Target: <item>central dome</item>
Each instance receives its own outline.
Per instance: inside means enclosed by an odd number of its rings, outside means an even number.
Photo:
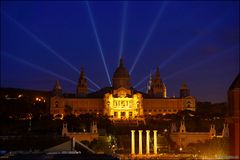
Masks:
[[[120,63],[118,67],[115,71],[113,77],[113,88],[115,89],[119,89],[117,88],[123,87],[127,89],[129,89],[131,87],[130,80],[130,76],[128,71],[124,66],[123,59],[120,59]]]

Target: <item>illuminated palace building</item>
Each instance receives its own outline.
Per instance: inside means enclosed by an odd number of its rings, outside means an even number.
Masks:
[[[93,93],[88,93],[88,89],[87,82],[83,68],[81,71],[79,80],[77,85],[76,94],[62,94],[62,88],[59,82],[57,81],[54,87],[53,92],[53,96],[51,97],[51,101],[50,112],[55,116],[60,114],[63,115],[67,114],[66,110],[70,108],[71,112],[76,115],[90,113],[100,114],[109,116],[113,120],[144,120],[144,117],[148,115],[167,114],[173,114],[186,109],[191,110],[195,110],[195,98],[191,96],[188,88],[186,84],[183,84],[180,88],[180,93],[179,97],[167,97],[167,89],[160,76],[158,67],[154,76],[150,76],[149,81],[147,85],[147,93],[140,92],[134,89],[131,85],[129,72],[124,66],[122,58],[118,67],[115,71],[112,80],[113,86],[103,88]]]

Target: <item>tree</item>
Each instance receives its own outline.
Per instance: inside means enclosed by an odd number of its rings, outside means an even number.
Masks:
[[[66,105],[65,104],[64,109],[65,115],[69,115],[72,114],[73,108],[72,106]]]

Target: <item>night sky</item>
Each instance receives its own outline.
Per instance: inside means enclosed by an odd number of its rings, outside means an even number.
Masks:
[[[75,92],[80,68],[84,67],[87,77],[101,87],[110,86],[106,70],[108,70],[110,81],[118,63],[119,57],[123,57],[126,66],[131,73],[131,83],[139,90],[145,91],[147,76],[159,66],[161,77],[166,85],[168,96],[178,95],[178,89],[184,80],[191,90],[191,94],[201,101],[223,102],[227,100],[227,90],[239,71],[239,2],[235,1],[207,2],[173,2],[169,1],[153,2],[85,2],[78,1],[68,2],[27,2],[1,1],[1,87],[19,88],[45,90],[52,90],[55,80],[59,79],[65,92]],[[96,90],[96,86],[88,82],[90,88]]]

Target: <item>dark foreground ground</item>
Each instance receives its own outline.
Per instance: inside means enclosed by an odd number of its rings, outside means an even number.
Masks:
[[[102,154],[91,154],[87,155],[79,154],[56,154],[52,155],[42,154],[20,154],[10,157],[5,157],[7,158],[2,157],[2,159],[0,156],[0,160],[34,160],[119,160],[119,159],[110,155]]]

